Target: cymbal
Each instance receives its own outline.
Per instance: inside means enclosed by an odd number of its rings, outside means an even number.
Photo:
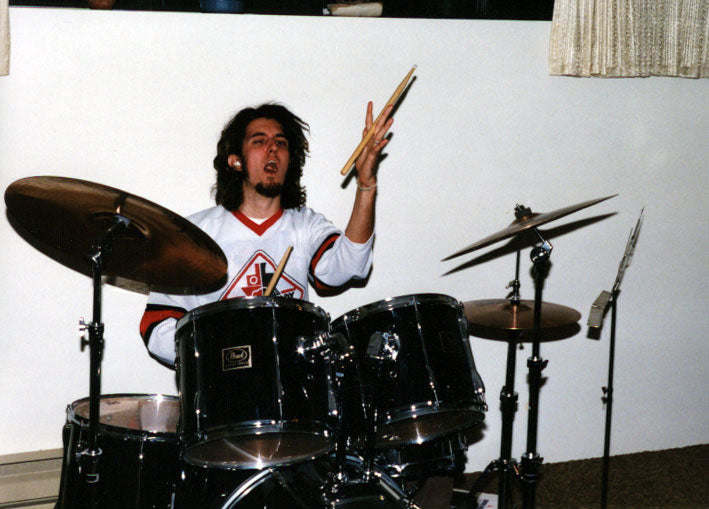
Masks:
[[[498,330],[532,330],[534,326],[534,300],[521,300],[518,305],[507,299],[488,299],[464,302],[464,313],[468,321],[472,325]],[[571,308],[557,304],[542,302],[540,329],[548,329],[567,326],[574,324],[581,318],[581,313]]]
[[[220,247],[206,233],[184,218],[154,203],[115,188],[87,181],[61,177],[40,176],[21,179],[11,184],[4,193],[8,218],[17,232],[37,249],[66,266],[91,277],[94,247],[117,220],[127,226],[113,235],[110,252],[104,258],[102,272],[107,283],[146,294],[151,288],[168,293],[200,293],[215,290],[225,282],[227,267],[226,258]]]
[[[569,206],[547,213],[534,213],[515,220],[506,228],[480,240],[446,257],[441,261],[446,261],[456,257],[487,246],[504,239],[515,235],[526,230],[552,221],[582,209],[586,208],[618,195],[614,194],[606,197],[590,200],[574,205]]]

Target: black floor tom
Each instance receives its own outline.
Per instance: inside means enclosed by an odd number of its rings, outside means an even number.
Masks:
[[[98,482],[88,484],[81,468],[87,468],[81,455],[87,448],[89,425],[89,399],[85,398],[74,402],[67,409],[67,421],[63,431],[64,455],[57,509],[71,509],[84,507],[154,509],[167,509],[171,507],[175,480],[179,471],[176,427],[179,416],[179,401],[175,396],[125,394],[127,395],[101,395],[99,403],[100,415],[97,439],[97,446],[101,453],[97,459]]]

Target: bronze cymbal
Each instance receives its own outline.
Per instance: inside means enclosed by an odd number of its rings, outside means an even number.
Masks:
[[[203,231],[186,219],[154,203],[112,187],[72,178],[41,176],[21,179],[10,185],[5,192],[8,218],[17,232],[38,250],[72,269],[92,277],[91,257],[95,246],[117,219],[126,226],[112,237],[110,253],[106,253],[102,269],[105,282],[135,291],[147,293],[151,288],[169,293],[201,293],[215,290],[225,282],[227,267],[226,257],[219,246]]]
[[[534,326],[534,300],[521,300],[518,305],[507,299],[488,299],[464,302],[464,313],[468,321],[472,325],[498,330],[532,330]],[[582,317],[579,312],[571,308],[561,305],[543,302],[542,307],[540,329],[548,329],[567,326],[575,323]]]
[[[526,230],[552,221],[582,209],[586,208],[618,195],[616,194],[600,198],[587,201],[574,205],[569,206],[547,213],[533,213],[527,216],[515,220],[506,228],[496,233],[482,239],[446,257],[441,261],[446,261],[456,257],[487,246],[504,239],[515,235]]]

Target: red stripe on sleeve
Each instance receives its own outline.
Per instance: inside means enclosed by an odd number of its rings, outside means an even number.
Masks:
[[[160,322],[169,318],[181,319],[186,313],[185,311],[172,308],[166,308],[164,309],[146,309],[140,323],[140,333],[144,340],[146,338],[146,334],[156,325]]]
[[[333,289],[332,287],[319,280],[315,275],[315,270],[317,265],[325,252],[331,248],[340,236],[340,234],[333,234],[327,237],[316,252],[311,261],[309,271],[315,284],[316,288],[323,290]]]

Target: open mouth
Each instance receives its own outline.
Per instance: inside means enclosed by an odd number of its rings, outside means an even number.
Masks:
[[[269,174],[276,174],[278,170],[278,166],[276,161],[274,160],[270,160],[265,164],[264,169],[264,171]]]

